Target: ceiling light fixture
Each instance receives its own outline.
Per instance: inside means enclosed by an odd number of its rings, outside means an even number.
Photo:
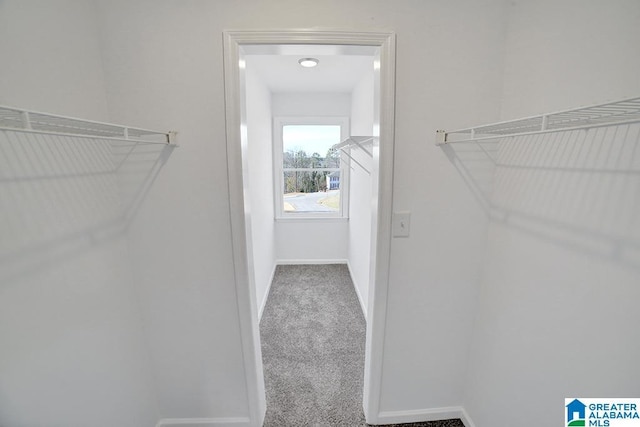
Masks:
[[[298,62],[301,66],[307,68],[311,68],[317,66],[319,62],[319,60],[315,58],[303,58],[298,61]]]

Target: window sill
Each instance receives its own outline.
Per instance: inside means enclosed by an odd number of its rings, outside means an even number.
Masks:
[[[276,222],[284,222],[282,223],[291,222],[323,222],[327,223],[336,222],[348,222],[349,218],[345,217],[317,216],[282,216],[274,218]]]

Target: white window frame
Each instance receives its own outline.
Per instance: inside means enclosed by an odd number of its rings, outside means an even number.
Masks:
[[[283,191],[284,185],[283,150],[283,127],[289,125],[339,125],[341,129],[341,142],[349,137],[349,117],[343,116],[296,116],[292,117],[274,117],[273,124],[274,198],[276,220],[317,219],[348,219],[349,168],[349,158],[340,151],[340,204],[338,212],[322,212],[288,213],[284,211],[284,202]]]

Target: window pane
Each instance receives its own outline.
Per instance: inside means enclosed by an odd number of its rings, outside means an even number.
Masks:
[[[340,205],[340,172],[334,171],[318,170],[320,171],[284,171],[284,187],[283,191],[284,209],[284,213],[305,213],[338,212]]]
[[[339,125],[285,125],[283,128],[283,168],[339,168],[340,164],[340,157],[338,151],[330,148],[340,142],[341,128]]]

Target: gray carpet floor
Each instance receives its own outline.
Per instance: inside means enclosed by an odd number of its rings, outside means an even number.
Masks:
[[[366,426],[362,409],[362,398],[365,340],[365,321],[346,265],[334,264],[330,265],[296,265],[278,266],[260,325],[267,405],[264,427],[340,426],[351,427]],[[464,427],[460,420],[405,424],[401,426],[424,427]]]

